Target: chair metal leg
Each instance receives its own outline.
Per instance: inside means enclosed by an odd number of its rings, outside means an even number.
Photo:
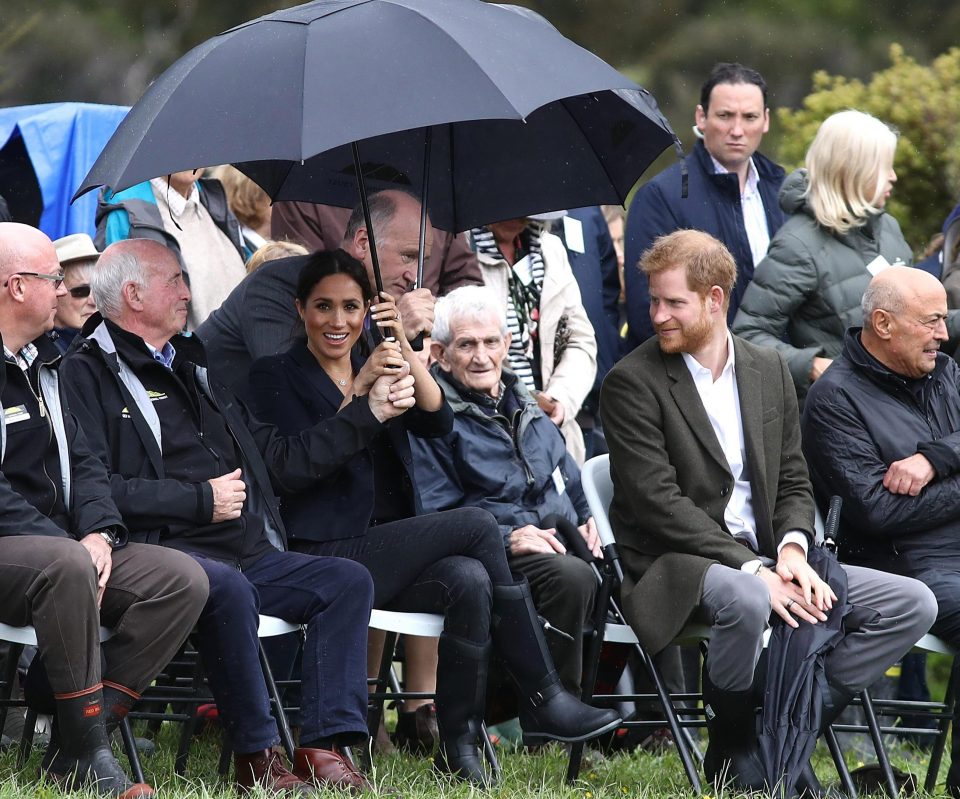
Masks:
[[[827,745],[835,764],[843,789],[847,796],[853,799],[857,796],[857,792],[856,787],[845,761],[837,739],[836,734],[830,726],[824,735]]]
[[[480,729],[481,730],[483,755],[487,762],[491,771],[492,781],[495,784],[499,782],[501,777],[501,770],[495,749],[490,739],[486,724],[482,719]]]
[[[951,727],[957,707],[956,702],[957,689],[960,678],[960,660],[954,657],[944,702],[945,708],[942,715],[938,720],[938,733],[932,750],[924,784],[924,790],[928,793],[932,793],[935,789],[940,767]]]
[[[868,691],[866,690],[859,693],[866,722],[878,759],[881,770],[884,777],[885,789],[890,799],[897,799],[899,792],[885,747],[873,704]]]
[[[37,722],[37,712],[27,707],[25,716],[24,725],[17,753],[16,766],[18,770],[23,768],[29,756],[31,750]]]
[[[120,723],[119,727],[124,747],[134,779],[135,783],[143,783],[145,780],[131,724],[128,718],[123,718]]]
[[[581,684],[581,698],[584,703],[590,703],[594,695],[608,607],[610,601],[614,577],[612,569],[606,565],[595,602],[590,639],[587,648],[586,665]],[[581,766],[584,746],[582,742],[572,744],[565,778],[567,783],[572,783],[578,778]]]
[[[396,692],[394,687],[396,678],[392,670],[393,658],[398,636],[397,632],[387,631],[385,635],[381,659],[374,689],[374,693],[382,698],[370,700],[371,707],[368,713],[368,733],[375,741],[382,717],[385,700],[383,696],[386,692],[388,686]]]
[[[655,690],[665,714],[667,723],[672,735],[685,772],[693,790],[698,795],[702,793],[702,788],[698,769],[691,754],[679,723],[672,701],[657,667],[652,658],[642,646],[635,647],[654,685]]]
[[[23,644],[10,643],[7,655],[7,659],[3,670],[2,695],[0,695],[0,732],[5,728],[9,705],[13,692],[19,659],[24,648]]]
[[[218,760],[218,775],[222,778],[228,777],[231,761],[232,751],[226,729],[222,729],[221,734],[221,745],[220,754]]]
[[[293,760],[295,746],[292,734],[266,654],[261,643],[258,643],[259,655],[264,678],[270,699],[271,706],[279,729],[282,743],[287,754],[291,761]]]
[[[175,759],[175,773],[180,776],[185,775],[190,746],[196,730],[198,705],[193,705],[192,711],[187,713],[187,719],[183,725]],[[193,695],[198,696],[202,685],[202,666],[199,656],[194,664],[193,683]]]

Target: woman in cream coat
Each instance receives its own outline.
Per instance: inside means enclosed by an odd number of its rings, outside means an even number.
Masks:
[[[545,231],[542,222],[521,218],[488,224],[471,232],[485,283],[504,299],[512,339],[509,356],[510,367],[537,397],[541,407],[560,428],[568,450],[580,466],[585,460],[584,440],[575,418],[593,384],[596,372],[596,343],[594,331],[583,307],[579,289],[562,242],[557,236]]]

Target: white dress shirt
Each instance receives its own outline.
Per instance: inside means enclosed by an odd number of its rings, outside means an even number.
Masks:
[[[735,367],[735,353],[732,337],[728,330],[727,335],[727,358],[719,377],[714,381],[711,370],[703,366],[690,353],[682,353],[683,360],[690,373],[734,480],[734,486],[724,512],[724,521],[730,533],[736,538],[745,540],[755,552],[759,552],[748,461],[746,455],[741,412]],[[778,554],[781,548],[791,542],[799,544],[806,554],[808,544],[806,535],[799,531],[788,531],[778,547]],[[744,565],[745,570],[754,571],[758,562],[752,561]]]

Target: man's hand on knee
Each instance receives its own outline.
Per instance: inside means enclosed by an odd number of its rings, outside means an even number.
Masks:
[[[98,608],[102,602],[103,595],[112,570],[112,548],[98,531],[87,535],[79,542],[88,552],[98,575],[98,589],[97,596]]]
[[[547,554],[565,554],[566,550],[563,545],[556,537],[556,530],[552,528],[545,530],[532,525],[526,525],[511,532],[509,537],[510,555]]]

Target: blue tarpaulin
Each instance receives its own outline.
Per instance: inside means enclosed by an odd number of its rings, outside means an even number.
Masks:
[[[97,197],[95,192],[84,196],[71,206],[70,200],[82,180],[129,109],[125,107],[71,102],[0,108],[0,152],[16,138],[22,138],[42,195],[43,209],[39,226],[52,240],[78,231],[94,235],[94,221]]]

